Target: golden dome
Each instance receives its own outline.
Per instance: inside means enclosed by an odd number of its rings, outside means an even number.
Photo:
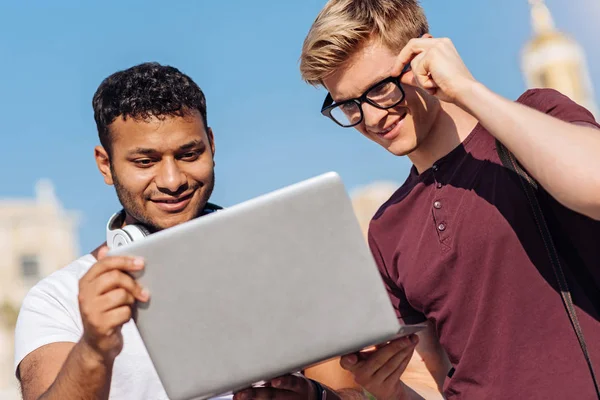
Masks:
[[[544,1],[545,0],[529,0],[529,4],[531,5],[531,20],[534,36],[525,46],[525,50],[534,51],[546,46],[554,44],[572,44],[575,42],[566,35],[556,30],[553,18]]]
[[[557,90],[585,107],[595,115],[598,115],[598,109],[594,100],[594,92],[588,70],[583,48],[573,39],[556,29],[551,13],[543,0],[528,0],[531,7],[531,21],[533,32],[533,36],[526,44],[522,50],[521,59],[521,65],[528,88],[552,88]]]

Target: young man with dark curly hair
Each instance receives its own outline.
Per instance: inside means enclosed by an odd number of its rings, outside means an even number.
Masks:
[[[106,243],[39,282],[26,296],[19,315],[15,336],[15,371],[21,382],[23,399],[168,399],[131,317],[133,301],[148,301],[149,295],[127,272],[141,270],[144,266],[143,260],[125,257],[108,257]],[[207,122],[206,103],[204,93],[190,78],[175,68],[154,63],[146,63],[116,73],[103,80],[93,98],[93,108],[101,145],[95,148],[96,162],[106,184],[113,185],[123,208],[122,224],[142,224],[151,232],[171,227],[210,212],[207,202],[213,190],[215,145],[213,133]]]
[[[166,400],[167,396],[132,319],[132,304],[136,301],[146,302],[150,295],[127,273],[145,268],[143,260],[125,257],[108,257],[105,243],[91,252],[39,282],[27,295],[22,305],[15,333],[15,370],[21,384],[24,399],[89,399]],[[212,130],[207,123],[206,101],[203,93],[192,79],[175,68],[147,62],[113,74],[101,83],[93,98],[93,109],[101,145],[95,148],[96,162],[106,184],[113,185],[123,209],[118,220],[126,230],[129,224],[141,225],[154,232],[191,220],[215,209],[208,201],[213,190],[215,142]],[[322,390],[328,391],[328,399],[363,399],[362,390],[348,389],[337,393],[329,388],[322,389],[319,383],[300,374],[293,374],[275,380],[266,388],[256,389],[259,394],[274,398],[308,400],[320,398]],[[352,374],[336,369],[330,374],[330,362],[311,368],[308,372],[314,376],[330,376],[342,387],[352,386]],[[237,398],[255,397],[256,392],[238,392]]]

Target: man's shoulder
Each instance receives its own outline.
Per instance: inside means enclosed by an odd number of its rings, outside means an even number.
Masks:
[[[30,291],[45,292],[54,292],[59,291],[65,294],[78,293],[78,284],[79,280],[97,260],[91,254],[87,254],[80,257],[64,267],[56,271],[39,281]]]
[[[374,214],[370,222],[370,230],[372,231],[374,225],[378,225],[384,218],[388,210],[396,205],[400,204],[411,192],[415,185],[418,181],[418,177],[412,168],[404,183],[395,190],[391,195],[378,209]]]
[[[524,92],[517,98],[516,102],[529,105],[529,104],[544,103],[550,100],[555,99],[569,99],[564,95],[555,89],[549,88],[531,88],[533,89],[528,89]]]
[[[535,88],[526,91],[515,101],[567,122],[583,122],[600,128],[591,112],[583,106],[577,103],[564,94],[554,89],[548,88]]]
[[[79,313],[77,297],[79,289],[79,280],[95,262],[95,258],[90,254],[86,254],[63,268],[58,270],[41,280],[29,290],[22,303],[15,328],[15,336],[14,367],[16,372],[20,363],[27,354],[44,345],[56,342],[77,342],[81,334],[81,320]]]

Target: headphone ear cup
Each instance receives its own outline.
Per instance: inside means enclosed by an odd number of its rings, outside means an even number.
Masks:
[[[130,243],[133,241],[129,234],[125,230],[121,229],[112,230],[109,238],[107,238],[107,242],[109,249],[119,247]]]
[[[125,225],[125,226],[121,228],[121,230],[127,233],[129,237],[131,242],[132,242],[143,239],[144,238],[150,234],[148,230],[144,227],[140,225],[134,224],[130,225]]]
[[[143,239],[145,237],[150,235],[150,233],[146,227],[138,224],[126,225],[121,228],[119,228],[122,224],[125,217],[125,213],[123,210],[113,215],[108,222],[106,230],[107,244],[109,249],[125,245],[137,240]]]
[[[114,248],[122,246],[144,238],[145,237],[150,235],[150,232],[146,228],[141,225],[127,225],[119,229],[112,230],[109,237],[107,237],[107,243],[110,248]]]

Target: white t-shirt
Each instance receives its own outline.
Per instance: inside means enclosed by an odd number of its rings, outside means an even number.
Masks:
[[[78,342],[83,333],[83,329],[77,297],[79,280],[97,260],[91,254],[87,254],[41,281],[29,291],[22,304],[15,331],[15,359],[14,364],[15,372],[22,359],[36,349],[47,344],[58,342]],[[165,392],[133,320],[129,320],[122,328],[124,343],[123,350],[115,360],[109,398],[113,400],[125,399],[130,400],[169,400]],[[230,395],[218,399],[231,399]]]

